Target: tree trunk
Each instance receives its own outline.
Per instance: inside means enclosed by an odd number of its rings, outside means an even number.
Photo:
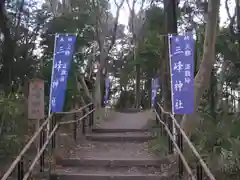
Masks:
[[[199,103],[200,105],[201,98],[204,93],[208,88],[212,70],[216,59],[214,56],[215,54],[215,47],[217,28],[217,23],[219,11],[220,4],[220,0],[209,0],[208,5],[208,17],[205,34],[204,47],[203,56],[199,70],[195,78],[194,91],[195,91],[194,104],[195,111],[193,114],[189,115],[184,115],[183,119],[182,120],[181,125],[183,129],[190,138],[192,134],[195,131],[198,124],[197,111]]]
[[[146,87],[148,95],[148,106],[150,109],[152,105],[151,102],[152,104],[151,100],[152,92],[151,86],[152,88],[152,81],[151,77],[148,77],[147,81],[146,82]]]
[[[228,64],[228,62],[226,61],[224,61],[222,66],[222,70],[221,70],[219,78],[218,91],[218,97],[217,110],[224,109],[223,106],[223,96],[224,90],[223,86],[225,81],[225,75]]]
[[[141,81],[140,78],[140,64],[136,64],[136,108],[139,109],[140,107],[141,97],[140,82]]]
[[[212,71],[210,81],[209,97],[210,111],[211,116],[215,119],[216,119],[216,110],[215,112],[216,108],[215,108],[216,106],[215,105],[216,101],[215,101],[216,83],[216,79],[213,69]]]
[[[98,119],[103,119],[102,108],[102,93],[101,88],[102,90],[101,85],[102,73],[99,67],[98,70],[96,74],[95,89],[95,94],[94,99],[95,101],[96,115]]]
[[[162,79],[163,81],[163,91],[164,103],[164,107],[167,111],[171,111],[171,88],[170,71],[169,56],[168,41],[168,37],[165,37],[164,42],[166,48],[165,49],[165,56],[163,64],[163,70],[164,74]],[[167,32],[165,33],[176,34],[177,32],[177,16],[176,14],[177,4],[176,0],[164,0],[164,6],[165,22],[167,26],[165,31]]]

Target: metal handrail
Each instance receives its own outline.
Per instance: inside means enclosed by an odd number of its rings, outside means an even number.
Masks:
[[[59,112],[54,114],[58,115],[62,115],[75,114],[79,112],[84,111],[84,114],[82,117],[76,120],[72,120],[65,122],[60,122],[56,124],[55,125],[52,129],[49,135],[44,143],[35,157],[28,170],[24,175],[22,179],[23,180],[27,180],[30,176],[39,159],[40,159],[47,147],[50,141],[53,137],[58,129],[60,125],[67,124],[76,123],[80,121],[82,121],[91,114],[93,115],[93,113],[95,110],[95,108],[89,109],[89,113],[85,113],[86,111],[84,110],[88,107],[90,108],[93,103],[90,103],[86,105],[76,110],[75,110],[68,112]],[[51,114],[42,124],[25,146],[20,153],[13,162],[8,169],[1,179],[2,180],[7,180],[17,166],[20,162],[25,154],[29,149],[36,139],[44,129],[45,126],[52,120],[53,116],[53,114]]]
[[[81,107],[78,109],[70,111],[64,112],[56,112],[55,114],[65,115],[77,113],[80,111],[81,111],[86,108],[93,104],[94,103],[90,103],[86,105],[82,107]]]
[[[27,152],[38,136],[41,132],[43,130],[44,126],[46,126],[52,117],[52,115],[50,115],[43,123],[39,128],[34,134],[32,138],[30,139],[26,145],[22,150],[15,160],[13,162],[6,173],[4,175],[1,180],[7,180],[7,179],[11,174],[18,164],[22,158],[25,153]]]
[[[63,122],[58,123],[61,125],[65,124],[69,124],[76,123],[81,121],[93,112],[96,110],[94,109],[90,111],[86,114],[80,118],[76,120],[71,120]]]
[[[43,146],[40,150],[38,154],[37,154],[28,170],[28,171],[25,175],[23,179],[24,180],[28,180],[29,176],[30,178],[31,172],[32,172],[34,168],[37,163],[37,162],[40,158],[41,156],[44,152],[47,147],[47,146],[49,143],[54,134],[57,130],[59,126],[59,124],[57,124],[51,132],[49,136]]]
[[[155,111],[157,118],[158,116],[159,122],[161,122],[163,124],[165,129],[174,145],[176,149],[176,150],[178,153],[186,169],[191,176],[192,180],[195,180],[195,178],[193,174],[191,169],[188,164],[187,161],[184,156],[177,144],[174,140],[174,138],[172,134],[166,124],[167,123],[165,123],[161,120],[159,116],[156,112],[157,111]]]
[[[198,160],[201,166],[210,180],[216,180],[215,178],[208,167],[207,166],[203,159],[201,157],[192,143],[189,139],[186,134],[180,126],[179,124],[175,118],[171,113],[164,110],[162,106],[158,103],[157,104],[157,105],[161,110],[162,113],[170,116],[172,120],[172,121],[176,126],[179,131],[189,147],[192,151],[195,156]],[[186,169],[190,175],[191,176],[193,176],[190,169],[189,170],[189,166],[186,162],[186,160],[183,156],[182,158],[183,155],[181,151],[175,141],[171,132],[168,127],[166,123],[162,121],[158,114],[157,110],[155,108],[155,112],[159,122],[163,124],[165,128],[165,129],[174,145],[176,149],[176,150],[180,157]],[[175,146],[177,145],[177,147]],[[195,180],[195,177],[194,178]]]

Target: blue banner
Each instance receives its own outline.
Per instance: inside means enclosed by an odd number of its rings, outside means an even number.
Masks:
[[[76,40],[76,36],[74,35],[61,34],[55,36],[55,44],[54,51],[53,64],[51,81],[50,94],[50,101],[49,112],[62,112],[63,106],[64,106],[65,94],[68,76],[68,74],[70,67],[71,62],[74,51],[74,47]]]
[[[106,105],[108,101],[109,90],[110,88],[110,80],[108,76],[106,76],[105,83],[105,88],[106,86],[105,90],[105,94],[104,101]]]
[[[159,79],[157,78],[153,78],[152,81],[151,86],[152,84],[152,94],[151,98],[152,106],[154,106],[157,93],[157,91],[159,87]]]
[[[175,35],[177,36],[169,35],[170,53],[171,86],[172,90],[172,112],[175,114],[190,114],[194,112],[194,41],[192,32],[188,32],[183,35]]]

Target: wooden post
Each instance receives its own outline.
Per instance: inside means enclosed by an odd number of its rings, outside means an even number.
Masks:
[[[40,79],[34,79],[30,80],[29,86],[28,105],[28,119],[36,120],[36,132],[39,128],[41,119],[44,119],[44,81]],[[37,137],[36,148],[37,148],[37,152],[39,152],[40,137]]]

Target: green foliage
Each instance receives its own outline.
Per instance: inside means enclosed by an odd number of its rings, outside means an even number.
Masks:
[[[158,134],[157,138],[149,142],[149,146],[150,150],[151,151],[158,156],[161,156],[166,154],[168,150],[167,147],[168,149],[168,141],[166,137],[159,135]]]
[[[19,153],[19,149],[24,141],[24,138],[27,133],[28,122],[26,117],[24,117],[24,108],[23,103],[21,97],[13,95],[9,95],[8,97],[0,97],[0,157],[1,161],[10,157]]]
[[[216,178],[220,180],[231,179],[236,179],[240,177],[239,169],[240,165],[240,138],[239,140],[240,134],[239,130],[240,128],[240,118],[233,115],[228,115],[224,117],[221,116],[221,120],[219,122],[220,116],[218,116],[218,119],[210,119],[204,116],[204,120],[199,128],[197,132],[194,136],[194,144],[196,144],[197,148],[206,161],[210,168],[216,176]]]

